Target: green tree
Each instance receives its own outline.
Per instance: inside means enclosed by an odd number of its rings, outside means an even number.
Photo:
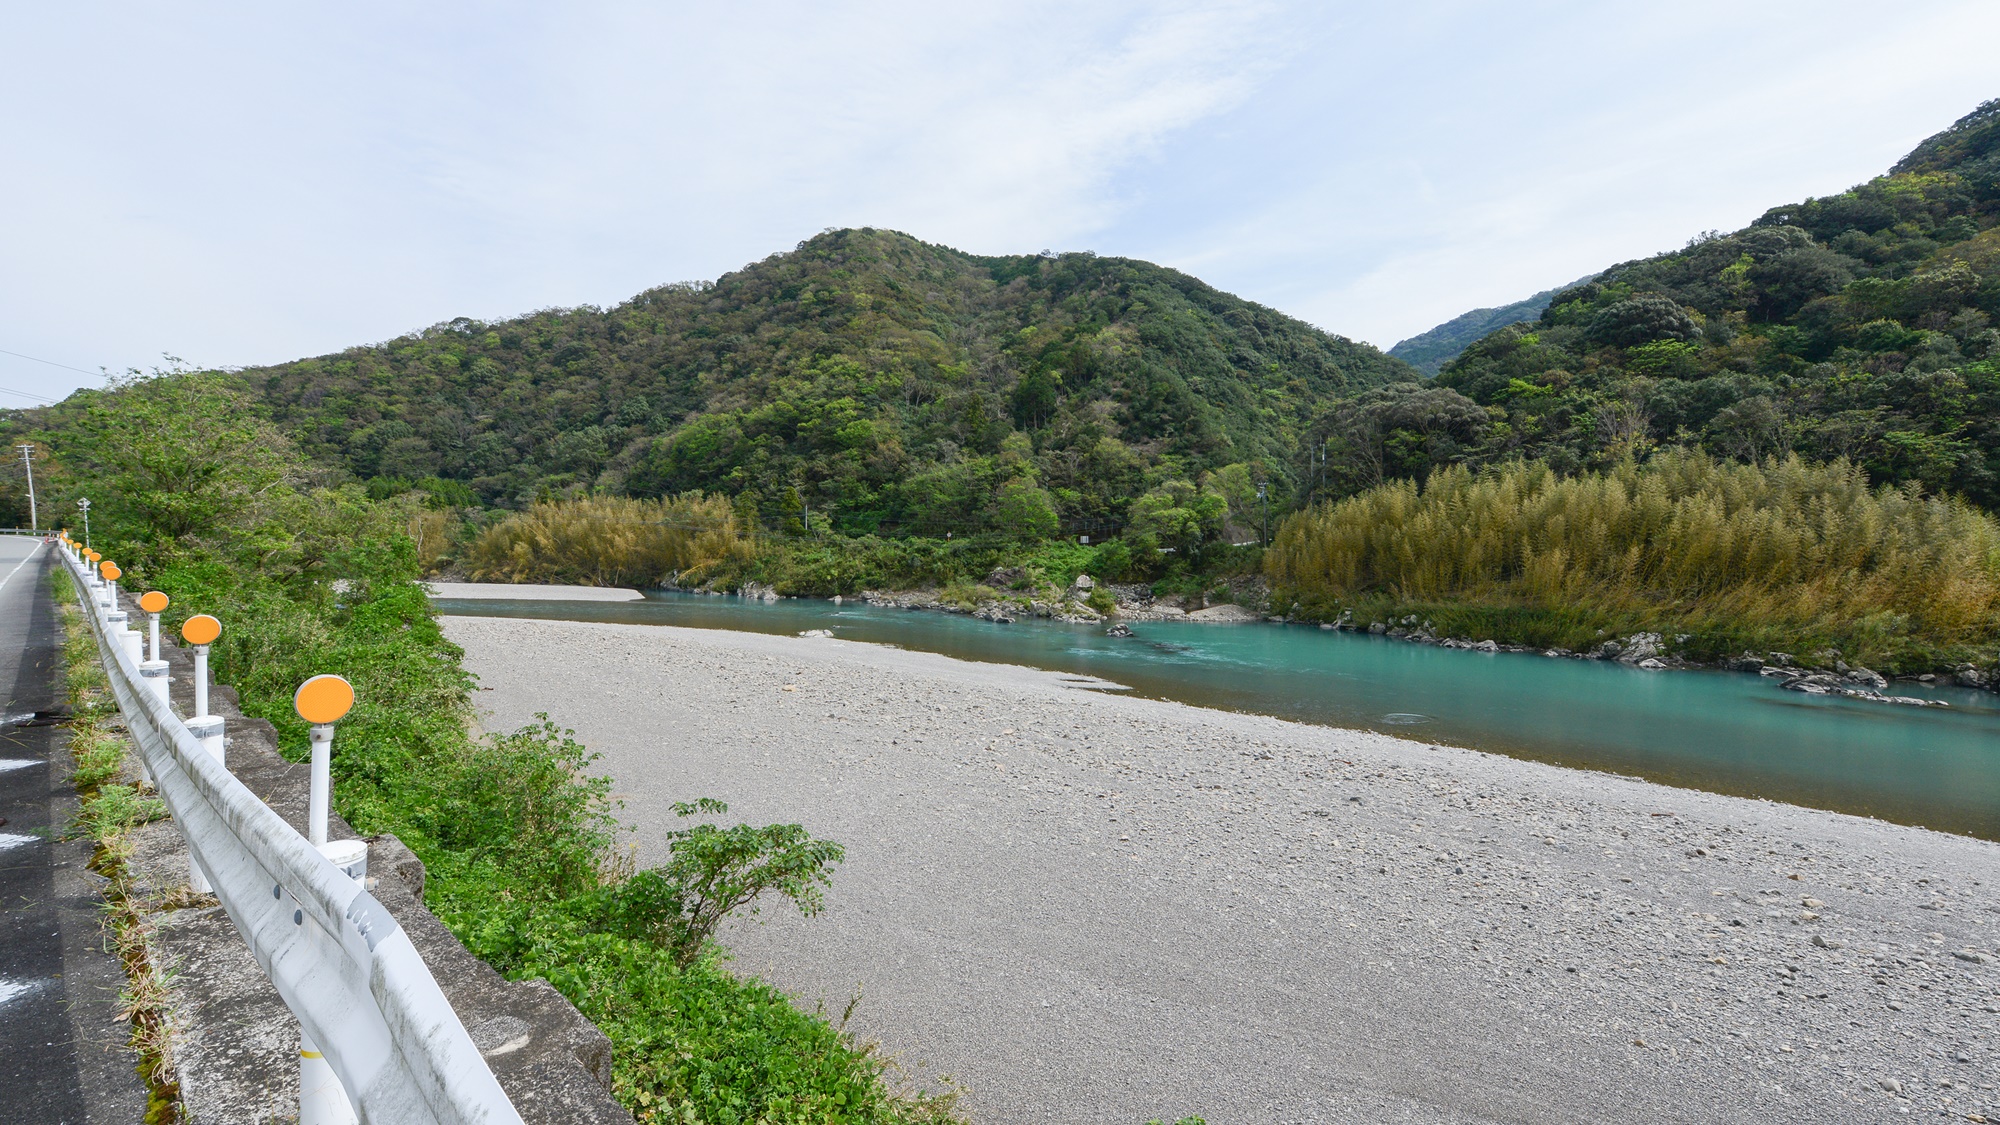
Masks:
[[[1193,557],[1205,543],[1221,535],[1228,510],[1228,500],[1220,493],[1199,487],[1186,479],[1173,479],[1135,499],[1130,509],[1130,529],[1138,535],[1153,537],[1162,547],[1171,548],[1186,557]]]
[[[249,525],[255,512],[303,478],[288,441],[257,413],[251,398],[224,376],[208,373],[164,373],[123,382],[106,391],[81,393],[58,409],[60,426],[49,439],[76,486],[93,499],[93,517],[105,526],[115,525],[151,550],[170,552],[231,525]]]
[[[1000,530],[1026,543],[1052,538],[1057,532],[1059,523],[1054,498],[1028,478],[1017,478],[1001,486],[994,504],[994,522]]]

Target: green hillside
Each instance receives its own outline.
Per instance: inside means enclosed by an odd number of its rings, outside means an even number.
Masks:
[[[1394,388],[1338,410],[1320,426],[1345,453],[1348,482],[1419,475],[1435,464],[1532,457],[1567,473],[1672,443],[1743,461],[1792,452],[1814,460],[1850,459],[1880,482],[1958,492],[1989,508],[2000,507],[2000,174],[2000,101],[1996,99],[1922,144],[1888,173],[1839,194],[1772,209],[1743,231],[1697,238],[1682,250],[1616,266],[1555,296],[1536,324],[1500,328],[1472,345],[1425,389]]]
[[[1542,291],[1520,301],[1494,308],[1475,309],[1398,343],[1389,349],[1388,354],[1403,360],[1427,375],[1436,375],[1444,365],[1462,353],[1466,347],[1498,328],[1515,323],[1535,320],[1558,292],[1582,283],[1588,278],[1570,284]]]
[[[742,497],[769,522],[830,518],[842,530],[943,536],[1053,516],[1069,529],[1108,530],[1122,523],[1133,498],[1162,482],[1230,468],[1218,480],[1272,479],[1288,489],[1306,426],[1340,396],[1416,376],[1401,362],[1151,263],[1089,255],[976,257],[884,230],[831,231],[709,284],[666,285],[610,309],[549,310],[498,323],[458,320],[382,344],[240,373],[305,453],[366,478],[458,481],[485,503],[504,505],[591,488],[646,497],[700,488]]]

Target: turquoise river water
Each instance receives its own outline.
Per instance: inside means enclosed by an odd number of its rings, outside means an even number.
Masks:
[[[653,624],[784,634],[823,628],[844,639],[887,644],[977,661],[1010,663],[1111,679],[1140,695],[1330,726],[1365,729],[1558,764],[1637,776],[1666,784],[1829,809],[2000,840],[2000,694],[1898,683],[1896,692],[1945,700],[1951,708],[1917,708],[1789,693],[1756,675],[1705,671],[1645,671],[1608,663],[1468,652],[1301,626],[1134,623],[1132,638],[1108,638],[1100,628],[1037,621],[998,625],[956,615],[795,598],[767,604],[731,598],[653,591],[642,601],[615,603],[439,599],[435,606],[445,614]]]

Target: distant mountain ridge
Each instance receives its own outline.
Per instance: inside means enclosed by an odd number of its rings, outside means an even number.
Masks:
[[[1435,376],[1447,362],[1455,358],[1471,343],[1498,328],[1513,323],[1536,320],[1556,293],[1587,281],[1587,277],[1574,282],[1542,291],[1520,301],[1494,308],[1475,309],[1398,343],[1389,349],[1387,354],[1403,360],[1428,376]]]
[[[1121,524],[1135,496],[1168,482],[1221,473],[1242,492],[1253,478],[1289,489],[1310,423],[1346,394],[1418,376],[1399,360],[1152,263],[1085,254],[978,257],[886,230],[832,230],[715,281],[655,288],[611,309],[548,310],[494,323],[460,319],[374,346],[239,373],[306,452],[364,479],[436,480],[503,506],[588,488],[649,497],[696,489],[728,493],[775,520],[802,507],[848,531],[962,535],[1026,519],[1089,527]]]

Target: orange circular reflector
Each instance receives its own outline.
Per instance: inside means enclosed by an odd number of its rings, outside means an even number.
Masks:
[[[220,636],[221,628],[219,620],[210,615],[200,614],[188,618],[181,627],[182,638],[189,644],[198,645],[210,644]]]
[[[165,610],[169,603],[168,595],[159,591],[148,591],[139,598],[139,604],[142,610],[146,612],[156,614]]]
[[[117,581],[122,575],[122,571],[114,562],[106,561],[99,566],[100,573],[106,581]]]
[[[86,549],[84,553],[89,560],[94,563],[101,557],[99,553],[91,549]]]
[[[295,709],[302,719],[316,725],[335,723],[349,711],[355,699],[351,685],[342,677],[330,674],[313,676],[302,684],[295,695]]]

